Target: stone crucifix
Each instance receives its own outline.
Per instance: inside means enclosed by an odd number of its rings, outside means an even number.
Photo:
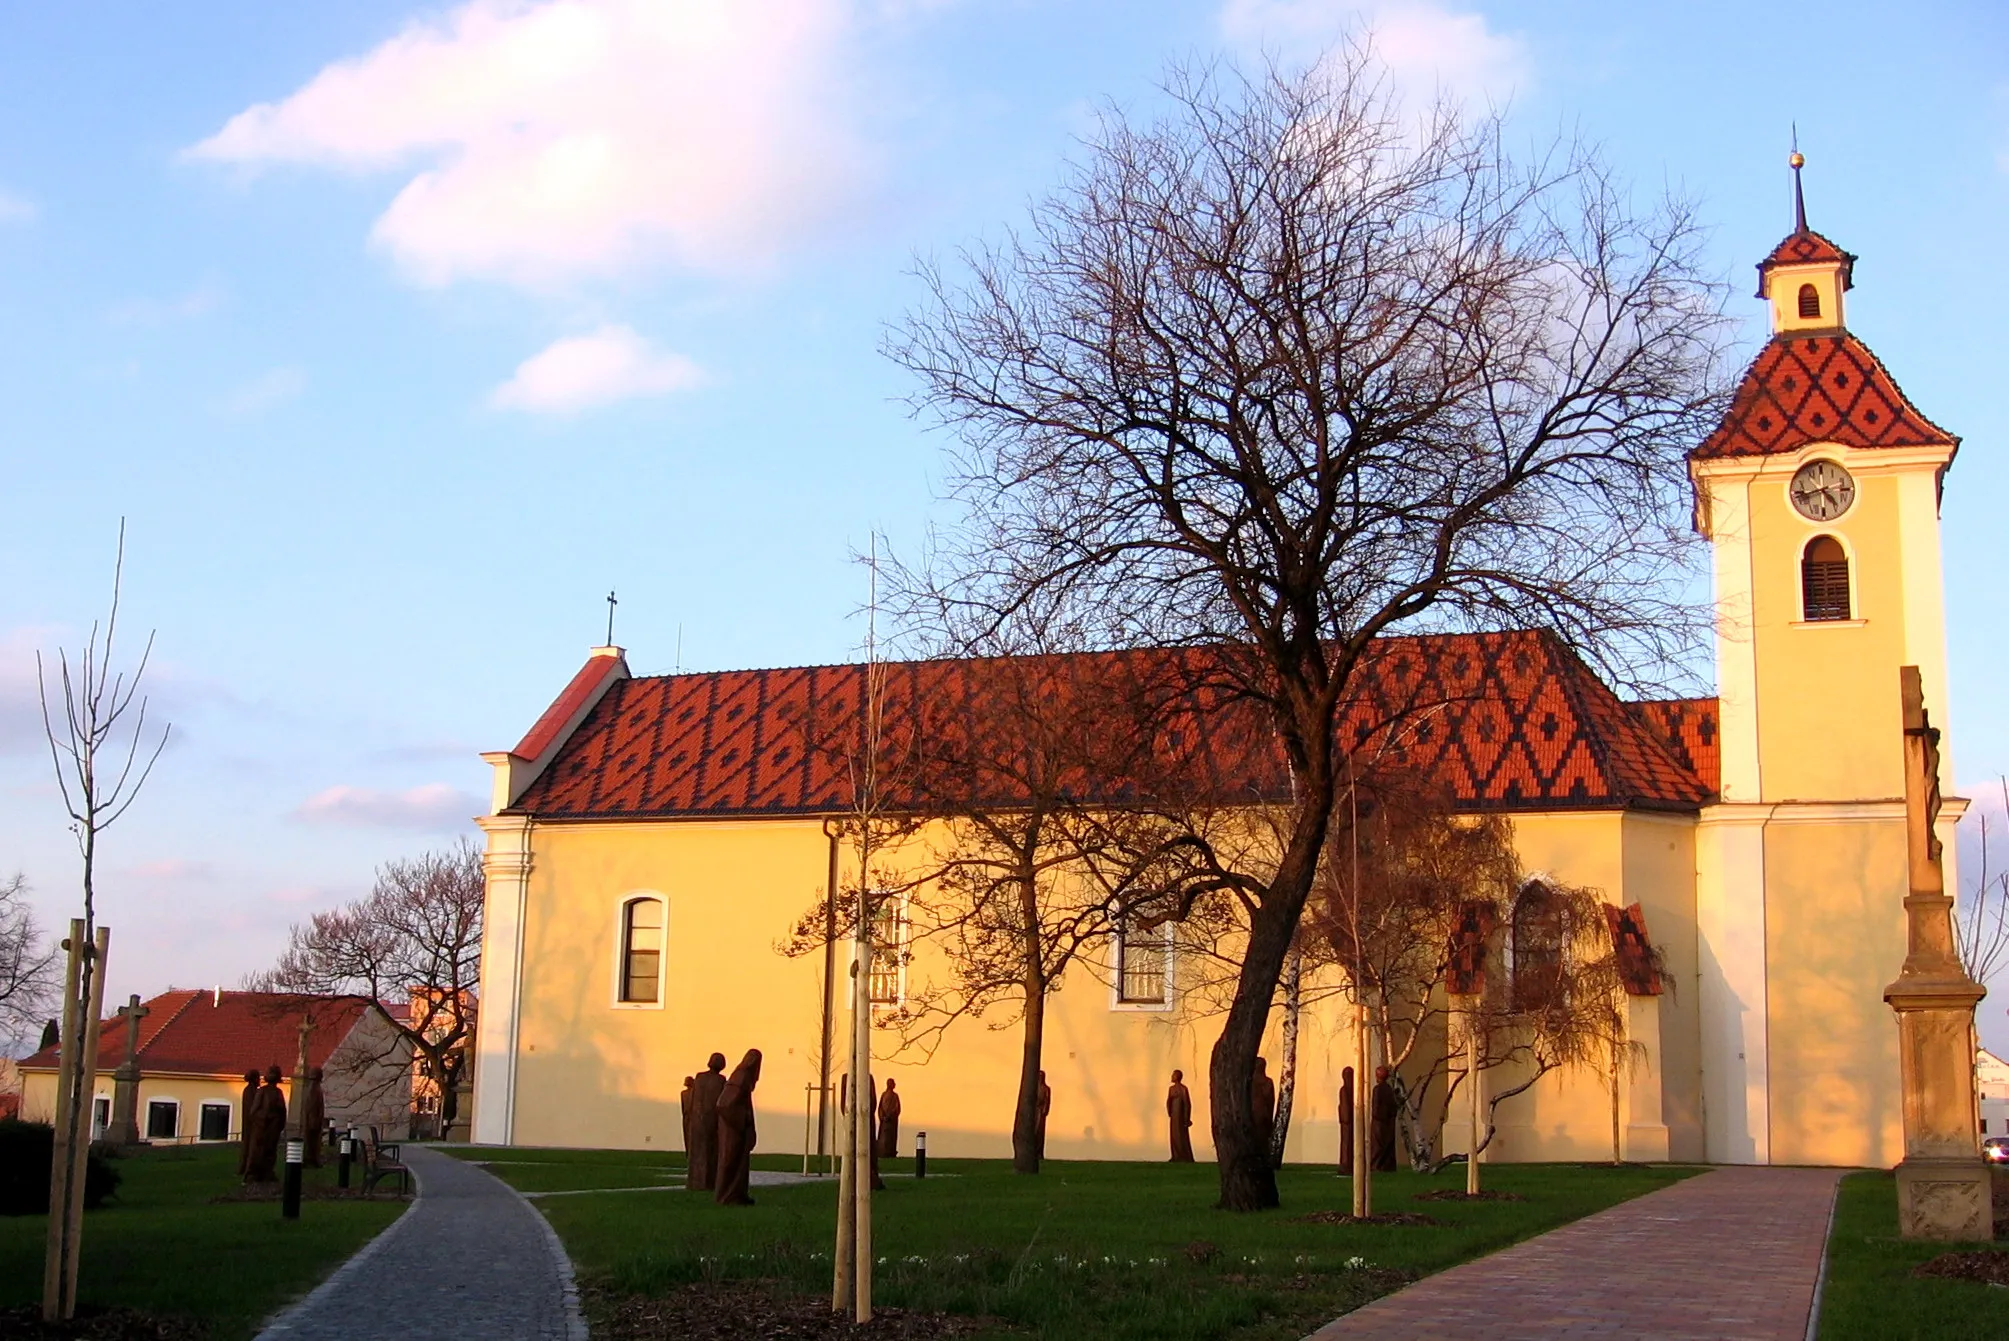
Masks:
[[[114,1073],[114,1089],[111,1122],[105,1138],[113,1144],[122,1147],[136,1146],[140,1139],[137,1118],[138,1089],[141,1078],[138,1056],[141,1021],[151,1012],[134,993],[126,1004],[115,1013],[126,1021],[125,1057]]]
[[[1883,994],[1898,1018],[1905,1155],[1897,1170],[1900,1233],[1906,1238],[1967,1241],[1992,1239],[1991,1176],[1979,1153],[1974,1087],[1973,1012],[1986,991],[1968,975],[1955,946],[1952,921],[1953,899],[1947,895],[1936,823],[1940,806],[1938,731],[1930,723],[1917,666],[1900,667],[1904,743],[1908,891],[1904,900],[1908,952],[1898,978]]]

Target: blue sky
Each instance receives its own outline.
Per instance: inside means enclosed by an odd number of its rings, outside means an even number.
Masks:
[[[642,672],[748,665],[844,660],[859,642],[857,550],[872,529],[911,542],[928,522],[940,443],[906,416],[904,378],[875,352],[883,327],[916,298],[909,263],[1019,219],[1104,100],[1142,109],[1168,61],[1270,50],[1298,59],[1369,21],[1403,87],[1509,99],[1517,135],[1584,134],[1645,193],[1670,186],[1697,199],[1753,349],[1762,332],[1750,267],[1788,228],[1787,127],[1799,124],[1812,223],[1861,256],[1849,319],[1927,413],[1967,439],[1945,501],[1954,757],[1968,790],[2009,767],[2009,705],[1994,687],[2002,652],[2003,374],[2009,149],[2009,12],[1994,4],[1345,4],[1330,0],[678,0],[438,7],[346,0],[343,4],[0,6],[0,840],[0,872],[26,871],[51,921],[74,901],[75,860],[50,786],[34,703],[32,652],[75,643],[104,601],[118,517],[129,518],[128,616],[160,631],[153,689],[176,735],[148,794],[107,842],[101,903],[115,933],[113,992],[232,982],[271,961],[290,922],[365,889],[375,863],[471,830],[488,782],[475,752],[512,745],[604,631],[606,590],[620,590],[618,638]]]

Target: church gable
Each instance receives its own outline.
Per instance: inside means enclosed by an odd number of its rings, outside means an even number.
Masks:
[[[1553,636],[1524,632],[1383,638],[1363,664],[1337,730],[1343,744],[1400,768],[1425,770],[1469,809],[1642,808],[1692,810],[1711,797],[1715,784],[1704,739],[1713,740],[1713,699],[1641,706],[1624,703]],[[632,678],[613,685],[511,810],[550,819],[830,814],[847,808],[851,792],[843,745],[862,719],[863,667],[851,665]],[[1179,758],[1183,784],[1233,805],[1286,795],[1286,772],[1257,706],[1225,696],[1194,649],[1078,655],[1090,669],[1190,681],[1166,734]],[[938,660],[887,665],[884,714],[889,738],[955,729],[960,715],[981,713],[985,662]],[[1103,778],[1096,783],[1112,802],[1138,794],[1137,779]],[[892,780],[894,807],[915,805]]]

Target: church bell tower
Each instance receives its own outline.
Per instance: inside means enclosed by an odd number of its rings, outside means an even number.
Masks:
[[[1939,531],[1939,494],[1959,441],[1918,412],[1880,361],[1844,323],[1857,258],[1808,226],[1800,175],[1804,159],[1793,153],[1794,230],[1758,265],[1758,297],[1767,302],[1772,335],[1744,375],[1722,424],[1689,456],[1698,528],[1712,545],[1721,754],[1719,801],[1703,811],[1697,845],[1701,1047],[1708,1159],[1728,1162],[1893,1165],[1902,1151],[1896,1041],[1882,991],[1903,958],[1906,867],[1900,666],[1918,665],[1933,720],[1946,721],[1945,643]]]

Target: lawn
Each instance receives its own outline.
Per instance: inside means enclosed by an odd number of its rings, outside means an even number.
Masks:
[[[904,1159],[889,1166],[889,1189],[874,1199],[875,1299],[889,1305],[1003,1319],[1019,1336],[1259,1341],[1301,1337],[1314,1326],[1411,1280],[1697,1173],[1686,1168],[1525,1165],[1488,1168],[1488,1187],[1521,1195],[1526,1201],[1418,1202],[1418,1192],[1464,1186],[1461,1167],[1440,1175],[1386,1174],[1377,1179],[1377,1210],[1426,1214],[1442,1224],[1350,1226],[1297,1222],[1307,1212],[1348,1210],[1349,1184],[1326,1170],[1290,1167],[1280,1174],[1283,1211],[1243,1216],[1212,1210],[1217,1185],[1213,1166],[1053,1161],[1038,1178],[1014,1175],[1006,1162],[937,1159],[919,1182]],[[660,1296],[692,1284],[744,1279],[814,1296],[830,1289],[834,1185],[824,1183],[756,1190],[753,1209],[724,1208],[680,1191],[540,1198],[536,1203],[557,1230],[598,1307],[628,1295]],[[672,1166],[659,1152],[459,1151],[526,1192],[655,1185]],[[799,1171],[799,1160],[767,1156],[756,1166]]]
[[[1851,1174],[1842,1183],[1829,1244],[1827,1280],[1821,1301],[1820,1341],[1979,1341],[2009,1336],[2009,1290],[1964,1280],[1913,1277],[1912,1268],[1952,1249],[1966,1250],[1986,1245],[1949,1245],[1898,1239],[1895,1179],[1888,1171]]]
[[[368,1201],[306,1201],[299,1222],[282,1221],[278,1203],[211,1203],[211,1198],[236,1187],[236,1145],[153,1149],[116,1162],[123,1179],[115,1199],[85,1216],[79,1291],[79,1308],[118,1306],[201,1320],[211,1341],[230,1341],[252,1335],[263,1318],[310,1288],[398,1216],[403,1204],[391,1198]],[[0,1308],[40,1303],[47,1216],[0,1217]],[[334,1183],[334,1169],[308,1170],[309,1183]]]

